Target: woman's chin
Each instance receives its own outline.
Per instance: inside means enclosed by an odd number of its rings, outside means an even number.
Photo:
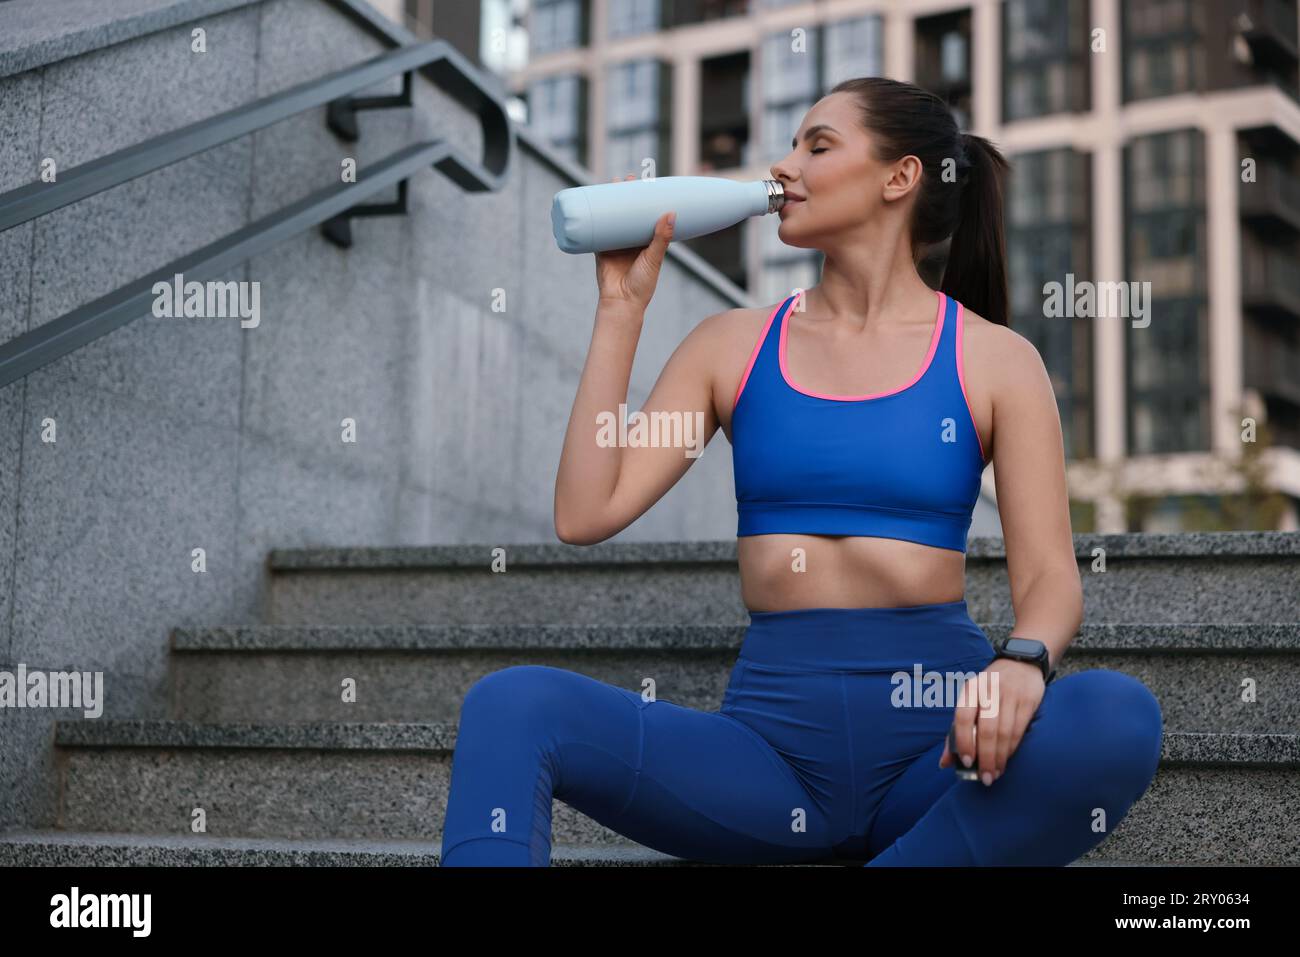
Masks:
[[[777,235],[785,245],[798,248],[810,248],[812,244],[812,237],[803,230],[793,227],[788,222],[782,222],[779,227]]]

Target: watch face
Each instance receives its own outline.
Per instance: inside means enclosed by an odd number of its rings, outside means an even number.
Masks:
[[[1043,647],[1039,641],[1033,639],[1013,638],[1009,638],[1004,645],[1006,651],[1016,654],[1022,654],[1032,656],[1036,656],[1042,653]]]

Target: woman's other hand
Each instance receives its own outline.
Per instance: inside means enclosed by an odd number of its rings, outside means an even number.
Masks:
[[[1003,772],[1011,755],[1015,752],[1045,693],[1045,682],[1040,668],[1034,664],[1007,658],[996,658],[979,674],[965,681],[964,693],[955,710],[953,723],[959,752],[972,758],[971,765],[980,771],[980,781],[990,786]],[[945,746],[939,762],[940,767],[951,766],[962,759],[951,752],[945,735]]]

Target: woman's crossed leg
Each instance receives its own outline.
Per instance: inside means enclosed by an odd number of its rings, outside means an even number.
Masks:
[[[883,798],[872,822],[869,845],[876,852],[870,866],[1065,866],[1103,841],[1146,790],[1155,775],[1162,748],[1162,714],[1157,698],[1137,677],[1109,669],[1090,669],[1061,677],[1049,685],[1016,750],[1009,756],[1004,773],[990,784],[956,780],[953,766],[936,766],[944,747],[942,737],[905,770]]]

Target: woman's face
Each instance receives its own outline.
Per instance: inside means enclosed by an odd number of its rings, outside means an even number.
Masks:
[[[822,97],[806,114],[795,136],[791,151],[771,167],[772,177],[782,182],[788,197],[799,195],[803,200],[787,202],[779,212],[780,222],[778,236],[789,246],[817,248],[873,219],[885,204],[886,186],[896,165],[875,160],[870,135],[861,125],[860,110],[854,95],[843,91]]]

